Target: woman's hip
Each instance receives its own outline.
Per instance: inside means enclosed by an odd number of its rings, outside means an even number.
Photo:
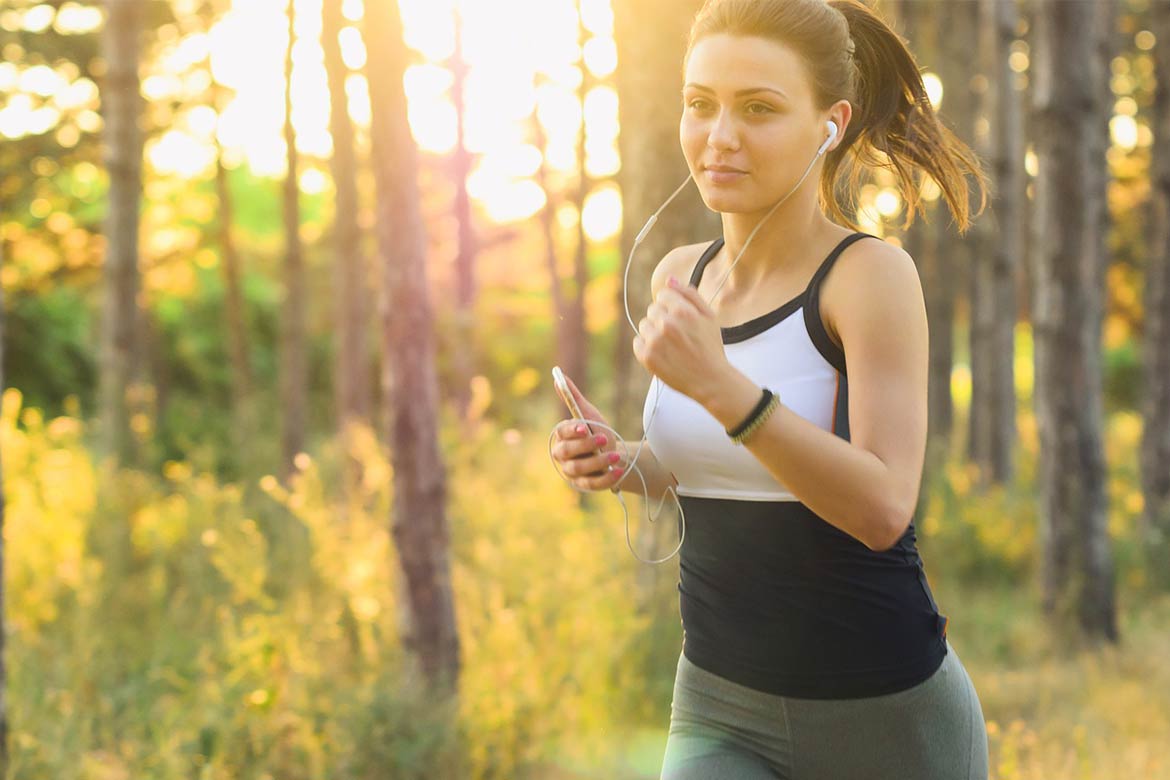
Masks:
[[[926,680],[905,690],[880,696],[852,699],[806,699],[780,696],[751,689],[704,670],[680,655],[675,684],[667,758],[712,750],[713,745],[726,752],[742,751],[765,763],[778,777],[805,780],[863,777],[867,780],[930,778],[934,780],[983,780],[987,775],[987,739],[982,711],[975,688],[961,661],[948,642],[948,652],[939,668]]]

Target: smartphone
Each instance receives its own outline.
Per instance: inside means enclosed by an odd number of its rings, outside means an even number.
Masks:
[[[553,383],[555,388],[574,418],[585,419],[585,417],[576,401],[566,380],[563,372],[558,365],[552,368]],[[588,423],[584,423],[591,434],[595,432]]]
[[[559,366],[554,366],[551,371],[555,388],[574,418],[585,420],[585,417],[575,399],[562,371]],[[606,471],[612,471],[614,467],[608,464],[605,471],[593,472],[587,476],[602,476]],[[595,434],[594,429],[586,422],[586,427],[590,434]]]

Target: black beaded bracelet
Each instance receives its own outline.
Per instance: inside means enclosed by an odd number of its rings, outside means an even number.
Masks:
[[[767,388],[763,388],[762,396],[758,403],[742,422],[732,429],[726,431],[728,436],[734,439],[744,432],[767,407],[771,400],[773,393]]]

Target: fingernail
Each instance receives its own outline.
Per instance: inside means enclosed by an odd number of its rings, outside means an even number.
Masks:
[[[595,435],[595,443],[599,445],[604,445],[607,440],[606,436],[602,434]]]
[[[668,278],[668,285],[672,287],[676,287],[678,282],[675,276],[671,275]]]
[[[615,477],[621,476],[624,472],[624,468],[619,467],[619,468],[614,469],[612,473],[613,473]]]
[[[580,434],[584,434],[585,432],[585,426],[583,425],[578,425],[576,428],[576,433]]]
[[[608,460],[612,463],[617,462],[621,459],[621,455],[617,452],[609,453]]]

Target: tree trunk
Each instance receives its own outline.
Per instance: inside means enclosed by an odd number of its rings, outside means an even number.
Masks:
[[[453,345],[453,371],[455,378],[455,405],[459,419],[466,419],[471,397],[471,379],[476,373],[476,354],[474,308],[477,288],[475,275],[478,246],[467,182],[472,169],[473,157],[466,147],[464,127],[465,107],[464,93],[468,69],[463,54],[462,34],[464,22],[460,11],[456,8],[456,44],[451,66],[454,82],[451,88],[457,121],[456,145],[452,157],[452,173],[455,189],[454,211],[458,228],[458,245],[455,266],[456,303],[455,320],[457,335]]]
[[[556,360],[563,370],[577,382],[578,377],[574,376],[567,366],[560,363],[566,354],[565,335],[566,330],[564,324],[570,317],[563,281],[560,276],[556,232],[556,201],[555,194],[550,184],[545,156],[548,140],[543,127],[535,115],[531,119],[536,145],[542,152],[542,159],[536,174],[536,181],[545,193],[546,201],[540,214],[541,233],[544,245],[546,266],[549,274],[549,286],[554,326]],[[568,412],[559,396],[554,396],[558,416],[567,416]]]
[[[358,222],[358,198],[354,128],[349,112],[345,84],[349,72],[342,57],[339,36],[344,26],[341,0],[324,0],[322,4],[322,45],[330,95],[330,132],[332,140],[331,170],[335,187],[334,232],[336,305],[334,310],[336,355],[335,412],[343,456],[347,495],[351,495],[360,479],[360,464],[350,457],[352,426],[369,424],[371,411],[370,384],[367,338],[369,303],[367,291],[368,268],[361,244],[362,232]]]
[[[953,417],[951,378],[953,366],[953,342],[955,285],[951,253],[942,250],[945,230],[940,221],[947,217],[940,200],[927,205],[927,220],[918,222],[907,231],[905,237],[906,248],[915,260],[922,278],[929,326],[928,413],[929,447],[932,453],[927,463],[936,464],[944,462],[951,438]],[[938,70],[946,85],[945,98],[948,104],[958,97],[955,83],[960,77],[955,67],[939,56],[940,48],[936,31],[942,21],[947,29],[954,28],[950,15],[956,12],[954,7],[940,8],[932,4],[908,1],[898,4],[900,28],[920,63],[941,62]],[[926,488],[919,493],[919,506],[929,499],[930,491]],[[925,484],[930,484],[931,476],[928,472],[924,477]]]
[[[394,476],[393,537],[403,572],[411,625],[404,632],[406,648],[414,653],[428,679],[439,688],[457,690],[460,654],[448,557],[449,544],[446,511],[446,469],[439,449],[434,327],[425,271],[426,242],[419,200],[417,151],[407,121],[403,78],[407,57],[397,3],[369,3],[365,5],[364,36],[368,54],[367,71],[371,101],[371,142],[378,203],[377,233],[379,261],[385,275],[379,304],[384,332],[383,389],[390,418],[388,430]]]
[[[1097,44],[1102,19],[1096,4],[1040,0],[1037,10],[1034,110],[1036,114],[1038,168],[1034,251],[1036,392],[1035,398],[1040,444],[1040,512],[1043,552],[1043,606],[1058,627],[1076,627],[1090,640],[1118,639],[1110,542],[1107,530],[1105,467],[1102,446],[1101,310],[1104,243],[1100,215],[1105,194],[1104,160],[1096,155],[1099,124],[1109,115],[1098,86],[1108,71]]]
[[[142,111],[138,73],[143,15],[143,0],[107,0],[107,17],[101,38],[107,69],[102,96],[102,110],[105,128],[105,157],[109,178],[108,214],[106,220],[105,292],[100,365],[100,401],[102,424],[102,450],[124,464],[133,463],[136,457],[134,439],[130,427],[131,413],[128,394],[138,369],[139,347],[136,330],[140,281],[138,266],[139,207],[142,187],[142,135],[138,124]]]
[[[7,630],[5,589],[6,549],[4,542],[5,534],[5,504],[2,474],[2,462],[0,462],[0,777],[7,777],[9,761],[8,747],[7,670],[5,663]],[[4,363],[3,347],[4,343],[4,306],[3,285],[0,283],[0,400],[4,396],[5,387],[3,367]],[[0,238],[0,268],[3,268],[3,240]]]
[[[1164,44],[1153,49],[1156,89],[1152,111],[1154,130],[1152,177],[1153,221],[1145,274],[1143,432],[1140,457],[1144,506],[1142,524],[1149,572],[1162,587],[1170,586],[1170,568],[1166,564],[1170,557],[1170,57]],[[1150,10],[1150,27],[1160,42],[1170,42],[1170,3],[1155,3]]]
[[[571,294],[566,303],[566,317],[560,321],[559,364],[587,397],[592,393],[588,373],[588,334],[586,328],[585,294],[588,283],[588,242],[584,226],[584,203],[592,186],[585,165],[586,150],[585,101],[593,82],[584,59],[584,49],[588,36],[582,17],[582,0],[578,0],[578,35],[582,54],[579,63],[581,78],[578,97],[582,112],[582,119],[577,138],[577,155],[578,173],[577,188],[573,198],[573,204],[578,216],[576,230],[576,247],[573,266],[573,283],[570,287]]]
[[[979,363],[972,365],[972,416],[981,424],[971,429],[971,457],[978,466],[982,484],[1003,483],[1012,478],[1013,444],[1016,438],[1014,376],[1014,328],[1016,320],[1015,272],[1021,248],[1022,223],[1018,197],[1021,185],[1022,159],[1020,116],[1009,59],[1018,16],[1014,0],[980,0],[979,36],[981,71],[987,75],[982,114],[987,118],[987,133],[981,137],[981,154],[990,161],[996,192],[993,202],[994,228],[984,231],[986,253],[981,253],[974,268],[975,280],[972,289],[972,350]]]
[[[922,228],[934,232],[931,242],[934,250],[927,258],[927,276],[932,280],[925,294],[930,325],[930,386],[928,418],[932,447],[944,454],[950,451],[955,435],[955,402],[951,392],[951,375],[955,367],[955,329],[964,296],[974,272],[982,226],[978,223],[965,235],[949,232],[943,223],[950,218],[941,199],[931,204],[931,225]],[[978,5],[973,1],[934,5],[930,2],[904,2],[903,7],[931,8],[935,15],[938,32],[936,51],[937,73],[942,79],[944,90],[940,116],[967,145],[976,146],[976,120],[978,101],[977,41],[973,32],[978,29]],[[969,355],[972,386],[977,384],[982,363],[976,344],[971,343]],[[976,428],[979,412],[972,397],[969,413],[970,428]],[[966,314],[973,334],[972,302],[966,297]],[[933,468],[942,462],[940,457],[927,468]]]
[[[233,238],[234,206],[226,169],[223,163],[222,147],[216,142],[216,190],[218,203],[219,239],[221,251],[221,272],[225,288],[225,316],[231,366],[234,426],[236,443],[242,454],[256,428],[253,417],[253,379],[249,355],[248,328],[242,282],[241,261]]]
[[[1015,331],[1018,318],[1018,291],[1024,246],[1023,237],[1025,230],[1023,195],[1025,182],[1022,110],[1021,98],[1015,85],[1016,75],[1010,65],[1011,46],[1015,40],[1020,18],[1016,0],[996,0],[993,18],[997,39],[996,68],[990,80],[996,85],[996,104],[994,174],[999,202],[996,217],[999,238],[994,257],[993,288],[996,316],[992,340],[996,351],[991,408],[990,472],[992,480],[1001,484],[1009,482],[1015,474],[1014,445],[1017,440],[1015,373]]]
[[[257,432],[254,417],[253,395],[254,379],[251,367],[248,323],[242,283],[241,262],[232,231],[234,223],[234,203],[231,193],[228,171],[224,164],[224,152],[215,133],[215,186],[217,203],[217,230],[221,256],[219,265],[224,287],[225,340],[228,345],[230,360],[233,428],[232,437],[236,455],[243,457],[248,450]],[[217,116],[217,123],[222,112],[226,88],[213,80],[210,54],[206,60],[207,74],[212,77],[208,99]],[[206,33],[210,33],[215,21],[217,8],[214,2],[207,2],[200,7]],[[167,394],[161,381],[156,379],[158,413],[161,419]]]
[[[304,450],[307,419],[307,400],[305,271],[299,229],[300,225],[298,167],[295,131],[292,122],[292,54],[295,41],[295,13],[293,0],[288,0],[288,39],[285,62],[285,107],[284,136],[286,147],[287,172],[283,187],[283,217],[286,243],[285,278],[285,296],[282,308],[281,353],[282,472],[286,481],[295,470],[295,457]]]

